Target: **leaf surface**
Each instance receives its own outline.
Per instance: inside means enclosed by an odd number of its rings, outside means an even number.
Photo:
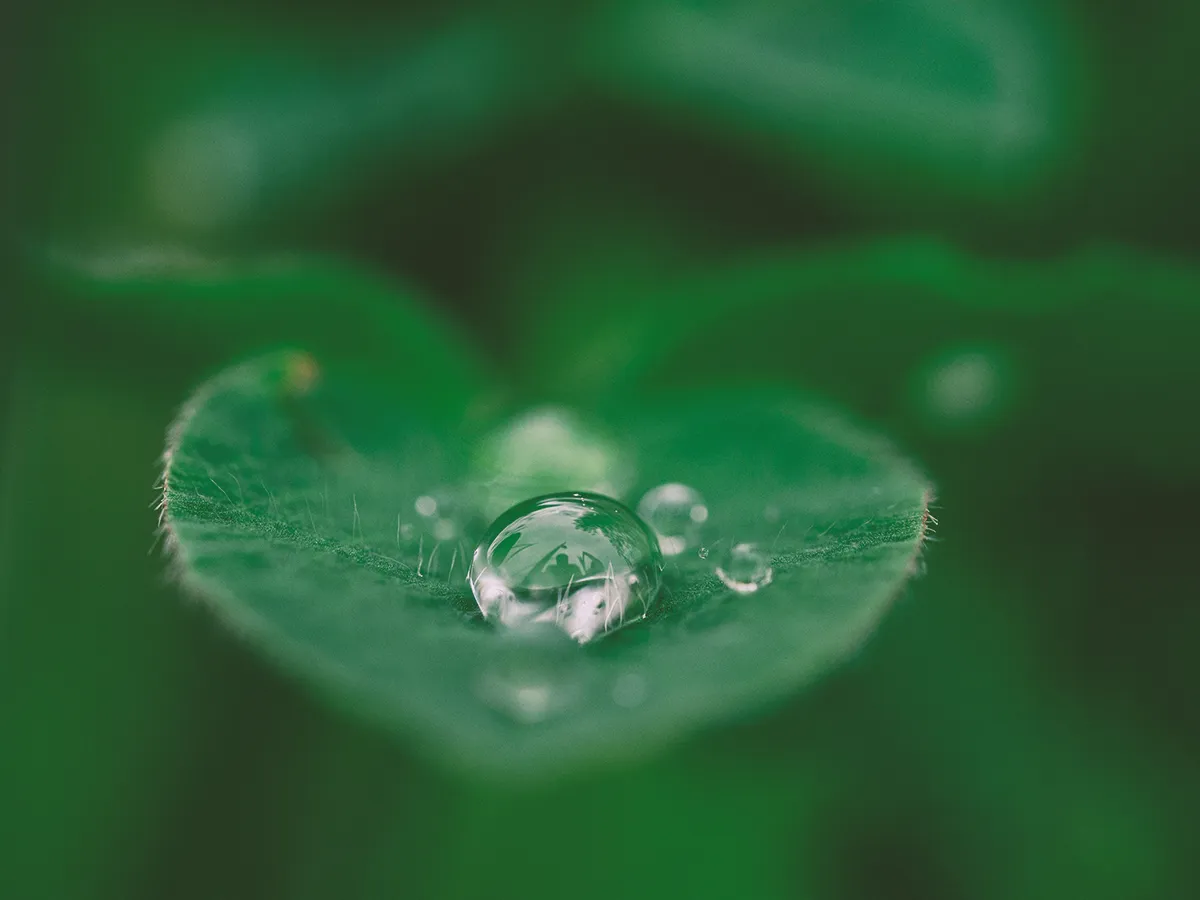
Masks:
[[[926,529],[929,488],[920,475],[887,447],[828,410],[787,392],[771,390],[650,396],[594,414],[596,432],[608,435],[611,470],[625,473],[616,492],[631,505],[656,484],[683,481],[701,492],[709,510],[706,559],[693,549],[668,559],[663,595],[647,619],[583,647],[556,636],[520,636],[494,629],[477,611],[464,575],[482,517],[465,513],[495,491],[494,470],[480,463],[485,431],[468,417],[455,426],[411,397],[362,373],[324,371],[306,354],[286,352],[229,369],[203,386],[188,403],[169,437],[163,488],[164,527],[183,583],[209,600],[219,616],[288,666],[439,754],[482,771],[537,777],[608,759],[638,755],[703,725],[794,691],[851,654],[870,635],[915,563]],[[713,571],[723,545],[756,542],[769,557],[774,579],[752,594],[734,594]],[[449,489],[459,502],[458,534],[450,538],[418,513],[418,499]],[[538,489],[577,489],[569,468],[544,473]]]

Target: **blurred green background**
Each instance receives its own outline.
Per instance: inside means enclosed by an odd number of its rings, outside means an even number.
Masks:
[[[379,11],[366,4],[267,3],[83,5],[11,12],[5,43],[4,285],[0,319],[0,896],[18,898],[450,897],[1179,898],[1200,896],[1200,677],[1196,502],[1200,497],[1200,190],[1194,61],[1200,12],[1193,4],[1010,0],[521,2],[483,10],[455,3]],[[241,645],[165,580],[152,503],[164,432],[178,404],[205,374],[242,354],[288,342],[336,355],[387,357],[388,304],[420,303],[462,335],[464,360],[524,397],[575,400],[658,381],[697,385],[770,375],[824,393],[898,439],[939,485],[938,541],[880,632],[851,664],[791,703],[707,732],[651,761],[516,791],[443,767],[322,701]]]

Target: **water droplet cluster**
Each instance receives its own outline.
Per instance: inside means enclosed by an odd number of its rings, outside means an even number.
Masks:
[[[672,560],[672,571],[696,573],[696,558],[734,594],[751,594],[769,585],[775,576],[769,553],[753,543],[712,538],[709,505],[696,487],[672,480],[647,490],[637,504],[637,513],[605,494],[589,491],[550,492],[509,506],[492,522],[472,555],[467,579],[483,618],[509,631],[528,633],[549,629],[563,633],[582,645],[645,617],[661,591],[666,560]],[[545,408],[518,417],[484,442],[479,471],[487,506],[522,488],[542,482],[602,483],[606,491],[618,487],[607,479],[632,480],[632,473],[617,462],[629,459],[565,409]],[[455,542],[465,535],[461,520],[466,509],[453,492],[442,490],[424,493],[413,502],[419,529],[437,543]],[[632,677],[613,690],[617,703],[635,706],[645,686]],[[781,518],[779,508],[767,504],[763,522],[773,524]],[[530,708],[537,705],[537,691],[522,694]],[[687,551],[694,553],[693,564],[676,565]]]
[[[675,556],[700,543],[703,526],[709,518],[709,511],[702,496],[694,488],[678,483],[666,483],[653,488],[644,495],[638,505],[638,513],[650,526],[657,536],[662,553],[667,556]]]

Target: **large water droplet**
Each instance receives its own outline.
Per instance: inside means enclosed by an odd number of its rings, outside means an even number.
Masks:
[[[703,498],[698,491],[686,485],[677,483],[666,483],[653,488],[644,495],[638,505],[638,513],[656,533],[663,555],[674,556],[699,543],[701,528],[708,518],[708,509]]]
[[[729,589],[737,593],[746,594],[755,592],[769,584],[775,575],[768,554],[752,543],[736,543],[721,554],[721,558],[714,568],[715,574]]]
[[[603,495],[584,493],[563,493],[534,498],[512,507],[492,523],[472,559],[468,580],[483,616],[510,628],[552,623],[582,644],[644,616],[653,604],[661,586],[662,559],[652,533],[630,509]]]

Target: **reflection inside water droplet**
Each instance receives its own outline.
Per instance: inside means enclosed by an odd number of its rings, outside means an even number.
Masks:
[[[495,520],[473,556],[468,579],[477,603],[485,618],[513,629],[551,623],[582,644],[644,616],[656,600],[661,584],[662,560],[652,534],[636,515],[616,501],[598,494],[568,493],[539,497],[514,506]]]
[[[774,576],[774,571],[767,554],[756,545],[751,543],[736,543],[723,552],[713,571],[730,590],[740,594],[753,593],[770,584]]]
[[[709,511],[702,496],[695,489],[681,483],[666,483],[653,488],[644,495],[638,505],[638,513],[650,526],[657,536],[662,553],[667,556],[675,556],[699,542],[702,526],[708,519]]]

